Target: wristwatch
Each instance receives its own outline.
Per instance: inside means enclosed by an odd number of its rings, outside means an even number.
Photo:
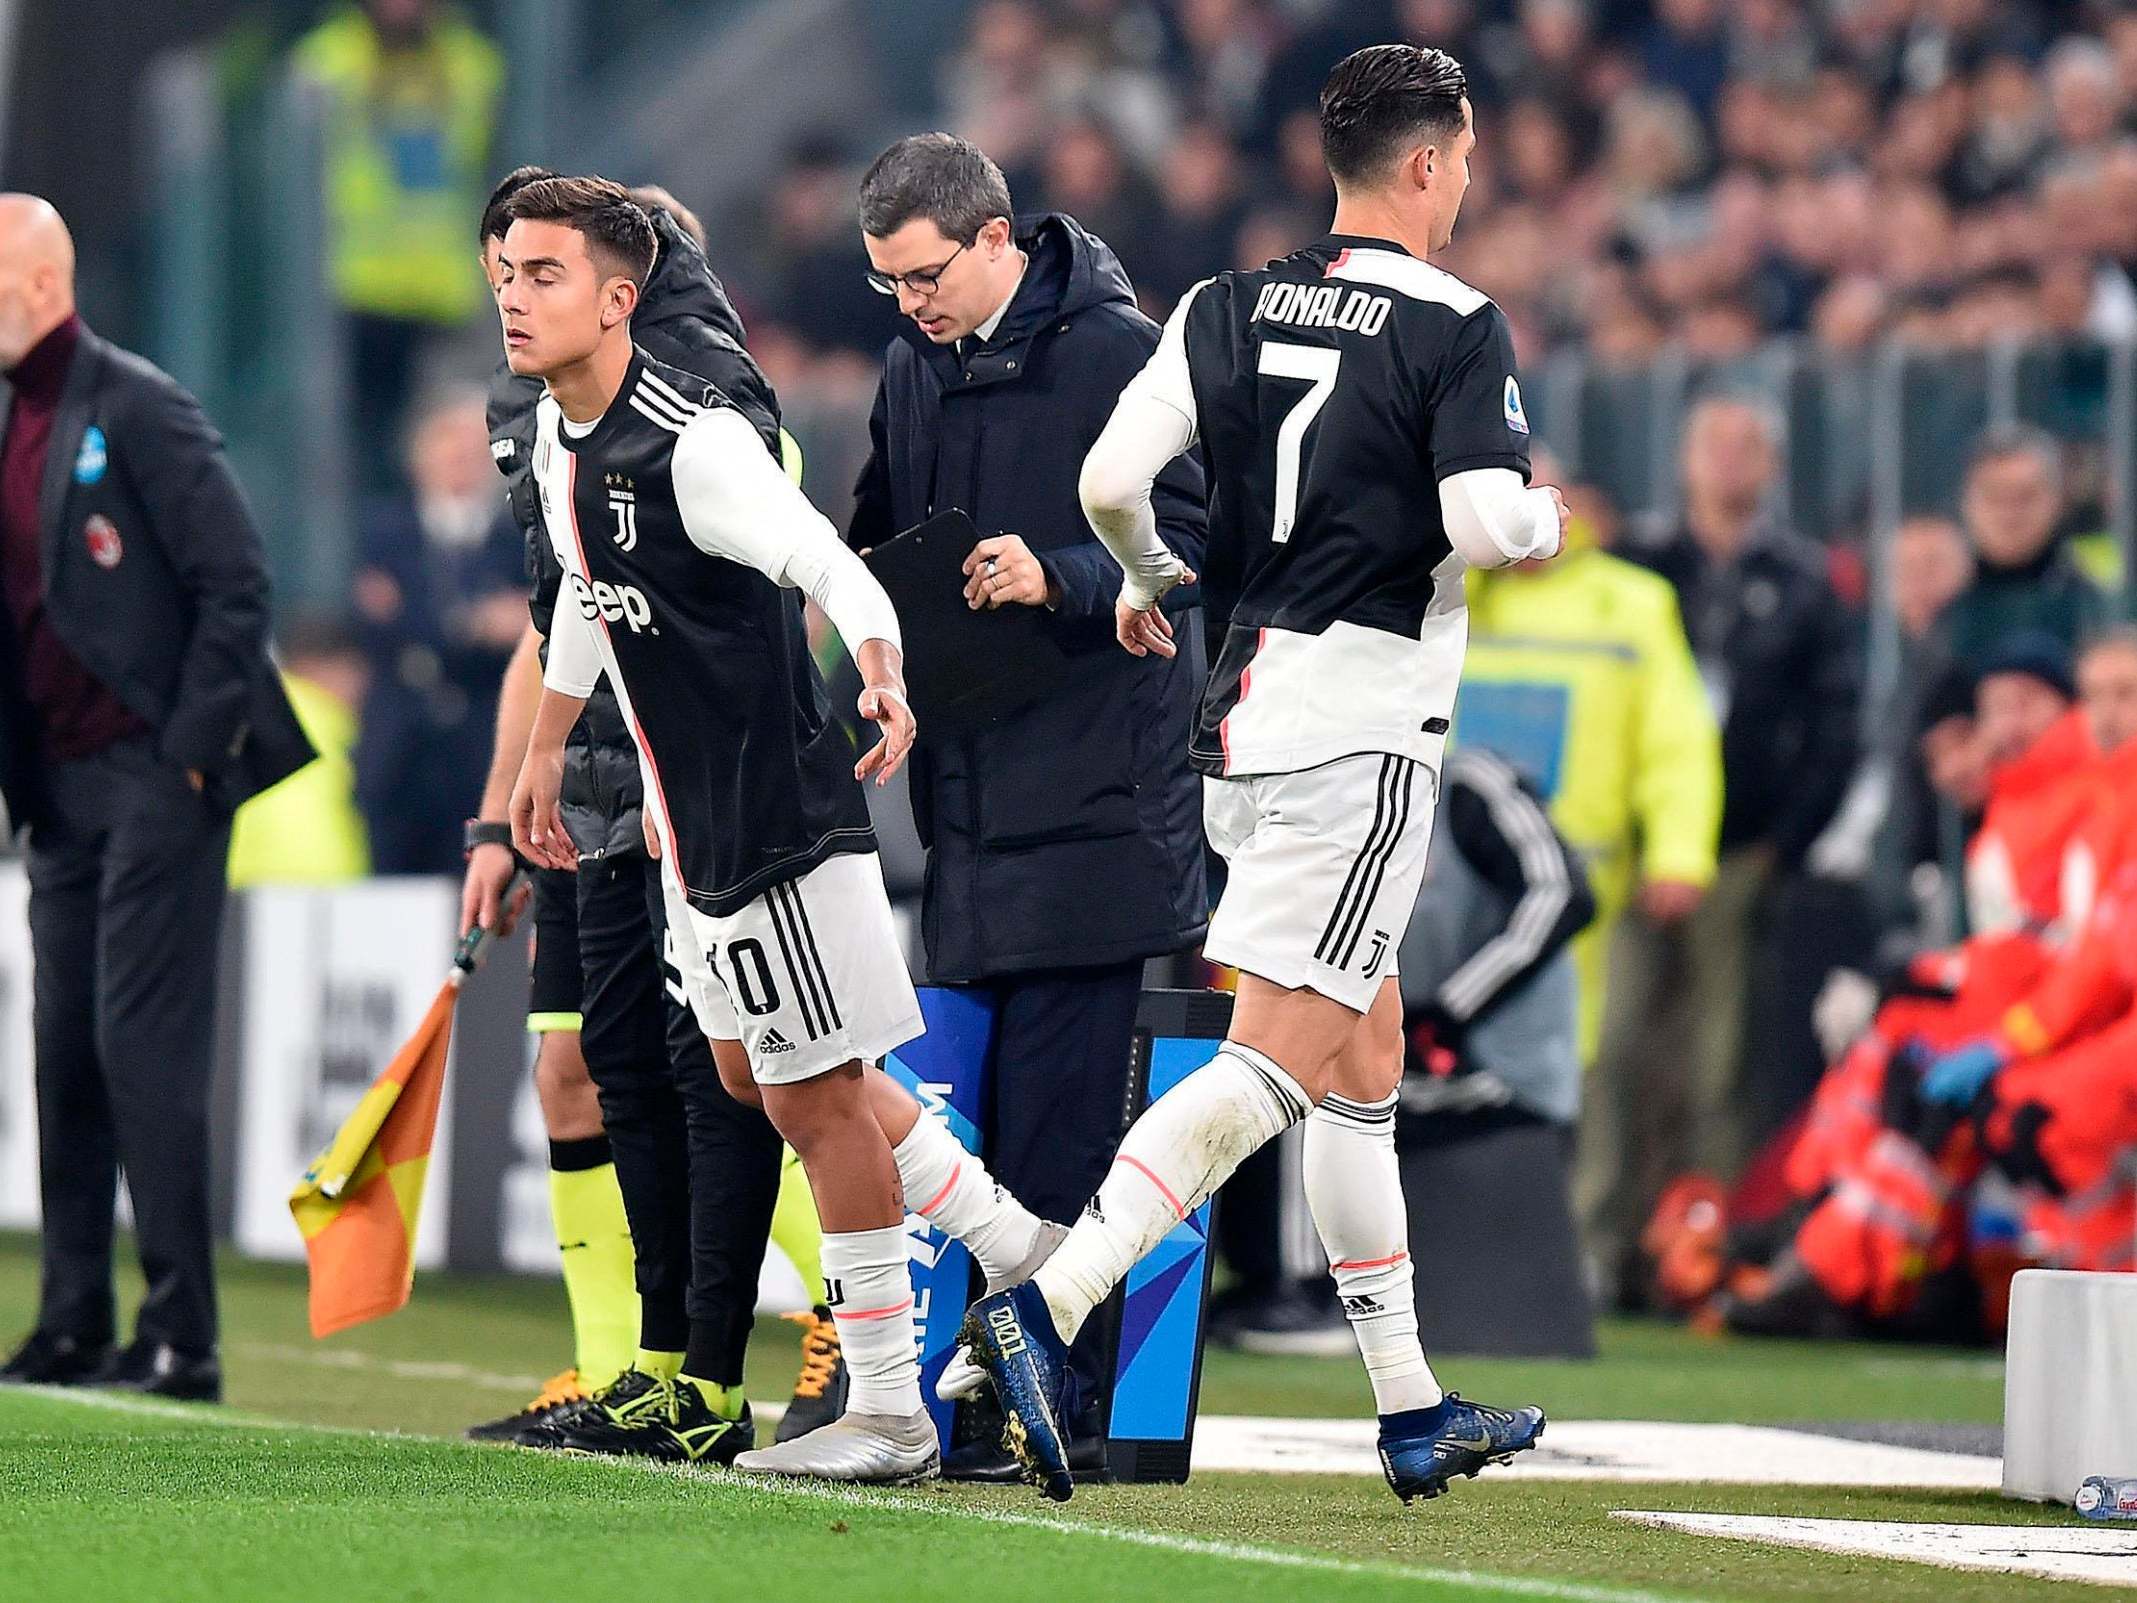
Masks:
[[[463,857],[470,857],[477,847],[485,845],[499,845],[513,851],[512,827],[506,822],[470,818],[464,823]]]

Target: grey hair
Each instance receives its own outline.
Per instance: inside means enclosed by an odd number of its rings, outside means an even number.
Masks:
[[[989,221],[1013,216],[1009,187],[1000,167],[973,143],[946,132],[931,132],[901,138],[875,158],[862,179],[859,196],[860,223],[867,236],[885,238],[916,218],[929,219],[947,239],[970,245]]]
[[[2116,623],[2099,629],[2087,637],[2077,654],[2076,660],[2079,665],[2099,654],[2111,650],[2128,652],[2137,656],[2137,623]]]
[[[1725,387],[1705,390],[1697,393],[1684,413],[1682,428],[1688,431],[1693,417],[1703,412],[1722,409],[1739,410],[1750,414],[1758,424],[1769,446],[1779,451],[1787,436],[1786,420],[1781,409],[1768,395],[1752,390]]]
[[[2032,456],[2040,465],[2059,496],[2062,490],[2063,465],[2061,448],[2053,435],[2038,426],[2022,423],[1993,424],[1976,436],[1967,453],[1966,473],[1969,478],[1983,463],[2019,455]]]

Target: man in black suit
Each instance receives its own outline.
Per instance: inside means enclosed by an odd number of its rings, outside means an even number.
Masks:
[[[58,213],[37,197],[0,194],[0,362],[11,387],[0,467],[0,779],[12,830],[27,825],[43,1230],[42,1300],[36,1329],[0,1372],[9,1381],[104,1384],[202,1401],[220,1398],[208,1198],[208,1107],[217,944],[231,815],[239,803],[313,757],[267,655],[268,600],[262,543],[210,425],[191,396],[151,364],[96,337],[75,315],[72,242]],[[130,1346],[116,1349],[111,1263],[115,1184],[125,1167],[147,1287]]]

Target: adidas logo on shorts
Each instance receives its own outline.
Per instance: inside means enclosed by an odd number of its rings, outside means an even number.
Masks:
[[[786,1053],[795,1050],[794,1044],[774,1028],[766,1030],[759,1043],[759,1051],[768,1055]]]

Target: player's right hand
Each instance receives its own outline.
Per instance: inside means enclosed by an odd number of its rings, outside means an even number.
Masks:
[[[464,878],[459,932],[463,937],[478,924],[495,937],[509,936],[526,906],[532,887],[524,884],[508,900],[504,894],[518,868],[512,851],[500,844],[476,845],[469,855]]]
[[[1116,637],[1120,645],[1131,654],[1140,657],[1154,655],[1169,659],[1177,655],[1172,627],[1162,610],[1163,589],[1146,606],[1138,607],[1125,585],[1116,605]],[[1177,576],[1164,589],[1198,582],[1196,573],[1182,565]]]
[[[563,764],[562,750],[541,754],[530,750],[515,785],[509,809],[515,850],[536,865],[574,873],[578,866],[576,846],[561,819],[560,804]]]
[[[1549,553],[1541,556],[1535,560],[1549,560],[1565,552],[1571,517],[1571,512],[1561,490],[1555,486],[1545,486],[1556,512],[1558,525],[1558,536],[1555,548]]]

